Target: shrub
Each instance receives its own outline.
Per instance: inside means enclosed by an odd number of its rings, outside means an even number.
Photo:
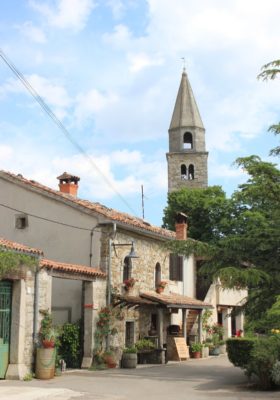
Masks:
[[[276,362],[273,366],[271,374],[272,380],[276,385],[280,385],[280,361],[276,361]]]
[[[226,341],[228,357],[231,363],[235,366],[239,367],[245,370],[250,361],[251,356],[251,352],[257,339],[255,338],[233,338]]]
[[[123,353],[129,354],[133,353],[137,353],[137,348],[133,346],[129,347],[123,349]]]
[[[136,346],[137,351],[150,350],[154,349],[155,348],[155,344],[151,340],[147,339],[139,339],[135,344],[135,348]]]
[[[80,324],[78,323],[73,324],[69,323],[65,323],[61,328],[61,332],[59,338],[60,343],[59,347],[58,352],[61,356],[61,357],[66,363],[66,367],[78,368],[80,367],[81,359],[81,333]]]

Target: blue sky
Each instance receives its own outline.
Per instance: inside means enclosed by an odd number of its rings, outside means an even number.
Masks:
[[[210,185],[219,184],[230,194],[246,177],[244,173],[231,165],[238,156],[257,154],[267,160],[277,161],[268,157],[269,149],[277,144],[277,139],[267,132],[268,126],[279,121],[280,90],[278,81],[264,83],[255,79],[262,65],[280,56],[280,0],[268,0],[265,4],[259,0],[233,0],[229,3],[222,0],[38,0],[12,0],[0,4],[0,46],[8,57],[24,75],[62,122],[74,138],[86,151],[110,182],[110,186],[88,161],[72,145],[15,78],[1,59],[0,67],[0,169],[18,173],[57,189],[57,176],[66,170],[81,177],[79,196],[141,217],[141,184],[145,187],[145,219],[157,225],[162,224],[162,211],[166,204],[167,182],[167,168],[165,155],[168,150],[168,129],[182,72],[181,57],[185,57],[187,70],[206,130],[206,143],[209,154],[208,172]],[[126,199],[125,204],[112,187]]]

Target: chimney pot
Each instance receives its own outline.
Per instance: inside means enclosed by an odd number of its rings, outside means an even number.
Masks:
[[[187,227],[188,229],[187,218],[188,218],[186,214],[180,212],[176,214],[176,219],[175,217],[176,223],[175,222],[176,235],[176,240],[187,240]]]
[[[78,176],[72,175],[66,172],[63,173],[63,174],[56,178],[59,180],[59,186],[60,192],[74,196],[72,197],[77,197],[78,187],[78,183],[80,180],[80,178]]]

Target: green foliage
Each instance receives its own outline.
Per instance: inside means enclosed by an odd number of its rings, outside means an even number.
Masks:
[[[273,366],[271,373],[271,377],[273,382],[277,385],[280,385],[280,361],[276,361],[274,365]]]
[[[16,253],[12,251],[7,250],[3,247],[0,246],[0,278],[6,274],[17,272],[18,272],[19,268],[24,265],[30,267],[35,267],[38,263],[38,258],[34,257],[28,255]]]
[[[191,351],[192,353],[196,352],[200,352],[202,349],[203,345],[200,343],[192,343],[191,346]]]
[[[23,381],[31,381],[33,378],[33,374],[32,373],[28,373],[23,377]]]
[[[40,310],[40,314],[44,317],[41,320],[39,334],[39,338],[41,342],[41,345],[44,340],[48,341],[52,341],[54,342],[56,338],[56,334],[55,330],[53,326],[53,322],[52,317],[48,310]]]
[[[257,339],[255,338],[231,338],[226,341],[228,357],[231,363],[235,366],[239,367],[243,369],[246,369],[251,359],[251,352]]]
[[[63,360],[66,362],[67,367],[78,368],[80,367],[82,351],[81,346],[81,332],[80,323],[65,323],[62,327],[60,332],[59,339],[60,343],[58,347],[58,352]]]
[[[135,344],[135,348],[136,348],[138,352],[146,350],[151,350],[155,348],[155,344],[151,340],[147,339],[139,339]]]
[[[130,354],[138,353],[137,352],[137,348],[133,346],[129,347],[123,349],[123,353]]]
[[[189,188],[184,188],[168,194],[168,204],[164,211],[163,226],[171,230],[175,230],[175,217],[178,212],[182,212],[189,216],[189,236],[193,239],[206,242],[210,242],[219,238],[222,229],[226,230],[228,209],[228,201],[223,190],[218,186],[214,186],[203,189],[197,188],[187,189]],[[223,222],[226,225],[222,228]]]
[[[115,320],[118,319],[119,312],[120,311],[116,309],[112,309],[111,307],[103,307],[99,312],[98,316],[97,327],[95,331],[94,338],[95,336],[95,353],[102,353],[103,351],[104,344],[105,338],[109,335],[114,335],[118,332],[117,331],[116,327],[114,327]]]

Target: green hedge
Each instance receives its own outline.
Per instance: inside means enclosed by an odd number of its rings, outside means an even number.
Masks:
[[[258,339],[256,338],[231,338],[226,341],[226,342],[228,357],[232,364],[243,369],[247,369],[246,368],[249,364],[251,360],[251,351],[253,350],[254,346],[254,345]]]

